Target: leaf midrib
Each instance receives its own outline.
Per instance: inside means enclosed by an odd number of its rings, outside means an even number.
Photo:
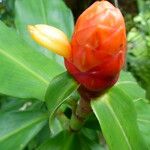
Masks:
[[[110,102],[109,101],[105,99],[105,102],[104,100],[102,101],[107,107],[110,111],[114,119],[115,121],[116,119],[116,123],[117,123],[119,127],[121,132],[122,132],[124,138],[130,150],[132,150],[132,148],[127,136],[126,133],[125,133],[123,128],[115,113],[112,107],[111,106]]]
[[[5,52],[4,50],[0,49],[0,52],[1,54],[9,59],[10,59],[18,65],[25,69],[25,70],[31,74],[39,80],[43,82],[43,83],[47,85],[50,83],[48,81],[38,74],[31,69],[29,67],[22,63],[14,57]]]

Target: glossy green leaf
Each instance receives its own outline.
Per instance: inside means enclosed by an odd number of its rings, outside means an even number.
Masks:
[[[131,74],[132,73],[128,73],[122,72],[120,79],[116,85],[121,90],[133,100],[136,109],[138,125],[143,136],[150,150],[150,147],[150,115],[149,117],[150,111],[150,102],[147,100],[145,100],[145,92],[137,83]]]
[[[139,90],[138,86],[131,76],[129,78],[132,80],[128,80],[124,79],[128,76],[128,74],[123,72],[121,76],[121,78],[116,85],[112,88],[104,95],[92,101],[92,108],[101,126],[102,131],[108,145],[111,150],[121,149],[122,150],[142,150],[140,149],[148,150],[147,146],[144,141],[138,128],[137,122],[137,118],[135,108],[133,102],[133,100],[139,98],[140,96],[143,97],[143,90]],[[136,93],[135,95],[135,91],[136,89]]]
[[[50,118],[54,115],[55,111],[65,102],[78,87],[78,85],[70,75],[66,72],[63,73],[57,76],[51,81],[47,90],[45,98],[48,109],[50,113]]]
[[[19,32],[22,36],[27,42],[38,50],[40,51],[50,58],[51,58],[63,65],[63,58],[43,48],[34,42],[31,38],[29,34],[26,29],[27,29],[27,25],[32,24],[47,24],[58,28],[66,33],[69,38],[71,37],[73,30],[74,23],[73,22],[73,17],[71,12],[69,8],[67,8],[67,7],[63,1],[64,0],[39,0],[37,3],[37,0],[16,0],[15,7],[15,23],[17,28]]]
[[[80,133],[73,133],[65,131],[64,131],[60,133],[54,137],[49,139],[49,140],[44,142],[38,149],[39,150],[50,150],[48,149],[57,150],[78,150],[76,149],[81,150],[103,150],[103,148],[102,148],[95,142],[91,140],[82,134]]]
[[[17,98],[7,97],[8,96],[3,96],[2,98],[1,96],[0,103],[1,103],[0,108],[0,112],[9,111],[10,112],[11,111],[15,111],[20,109],[27,101],[26,100],[22,100],[21,98],[21,100]]]
[[[0,149],[3,150],[13,150],[11,149],[19,150],[23,149],[26,145],[41,129],[45,124],[48,117],[47,115],[40,112],[34,111],[26,111],[22,112],[8,112],[0,113]]]
[[[46,124],[35,137],[31,140],[29,140],[31,141],[27,144],[26,149],[30,150],[34,150],[38,148],[44,141],[48,140],[50,136],[49,127],[48,123],[46,123]]]
[[[55,117],[51,119],[50,126],[49,128],[50,128],[50,133],[51,133],[51,136],[54,136],[59,133],[65,129],[63,128],[63,123],[65,124],[66,122],[64,122],[65,120],[62,120],[63,122],[62,122],[59,119]],[[52,120],[53,119],[53,120]]]
[[[38,101],[35,99],[24,99],[11,97],[7,96],[4,96],[0,98],[0,112],[4,112],[8,111],[6,112],[10,111],[8,112],[18,111],[33,110],[42,110],[44,111],[46,107],[44,107],[45,105],[42,101]]]
[[[119,80],[116,84],[115,86],[116,86],[126,95],[133,101],[136,109],[137,117],[137,122],[141,133],[144,138],[149,149],[150,149],[150,116],[149,118],[150,110],[150,105],[149,101],[144,99],[145,95],[145,91],[139,86],[131,74],[132,73],[126,72],[122,72]],[[92,118],[91,118],[86,122],[85,126],[92,129],[98,129],[97,122],[96,118],[93,115]]]
[[[145,92],[138,84],[134,78],[131,74],[132,73],[126,72],[121,71],[123,72],[121,73],[119,81],[117,82],[115,86],[117,87],[124,92],[124,94],[128,95],[130,98],[131,99],[134,101],[138,100],[140,98],[145,98]]]
[[[51,79],[63,71],[63,68],[55,62],[49,59],[48,58],[37,51],[28,46],[28,44],[21,39],[16,33],[7,27],[1,22],[0,23],[0,36],[0,49],[0,93],[16,97],[23,98],[36,98],[40,100],[44,100],[45,93]]]
[[[135,101],[134,102],[137,112],[137,119],[140,130],[147,144],[149,149],[150,149],[150,102],[147,100],[143,99],[139,99]]]

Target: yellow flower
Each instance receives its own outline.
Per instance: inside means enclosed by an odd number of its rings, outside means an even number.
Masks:
[[[60,30],[54,27],[48,25],[40,24],[38,25],[28,25],[28,29],[33,39],[42,46],[66,58],[69,58],[71,50],[70,44],[68,39],[64,32],[63,32]]]

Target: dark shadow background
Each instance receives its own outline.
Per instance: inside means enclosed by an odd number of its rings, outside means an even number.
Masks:
[[[76,20],[79,15],[89,6],[97,0],[65,0],[66,4],[72,9],[75,19]],[[128,12],[128,13],[132,13],[132,15],[136,14],[138,10],[137,9],[137,4],[136,6],[137,1],[135,0],[118,0],[118,3],[119,7],[122,11],[124,15]],[[113,4],[114,4],[114,0],[108,0]]]

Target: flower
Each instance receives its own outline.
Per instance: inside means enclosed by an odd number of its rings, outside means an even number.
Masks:
[[[33,39],[43,46],[64,57],[65,59],[65,65],[68,71],[82,87],[88,91],[97,91],[102,92],[114,85],[118,79],[121,70],[123,66],[125,61],[126,49],[126,31],[125,26],[124,19],[119,9],[114,7],[112,4],[107,1],[97,1],[84,11],[79,17],[76,23],[74,32],[70,44],[65,34],[61,31],[53,27],[46,25],[41,25],[29,26],[28,28],[31,34]]]
[[[37,24],[39,25],[28,25],[28,29],[33,39],[38,43],[44,47],[60,55],[65,57],[65,58],[69,57],[70,53],[70,44],[66,35],[65,34],[65,33],[58,29],[54,27],[42,24]]]
[[[116,83],[118,79],[120,71],[124,65],[126,49],[126,36],[125,25],[123,17],[119,9],[114,7],[113,5],[106,1],[97,1],[82,13],[79,17],[75,26],[75,29],[72,37],[71,44],[71,54],[69,59],[65,59],[65,64],[68,71],[78,82],[86,88],[91,91],[103,91],[109,88]]]

